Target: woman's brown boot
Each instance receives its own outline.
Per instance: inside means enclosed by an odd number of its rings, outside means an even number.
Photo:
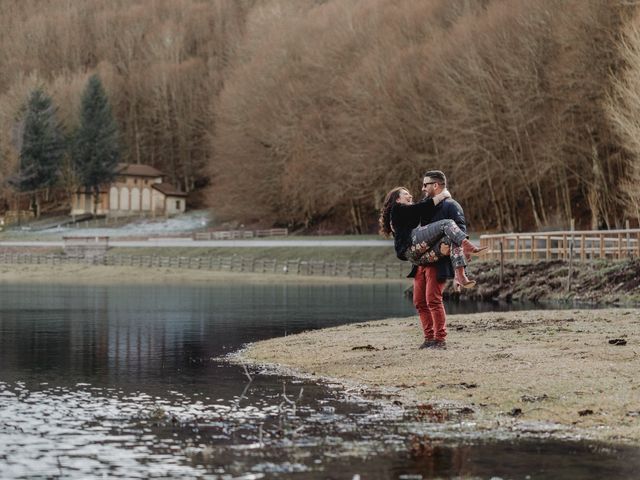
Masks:
[[[463,240],[461,245],[463,250],[463,254],[468,258],[469,256],[473,254],[477,254],[487,249],[489,247],[479,247],[470,242],[468,239],[464,239],[466,240]]]
[[[475,287],[476,283],[476,280],[470,280],[466,275],[465,269],[466,268],[462,267],[455,268],[454,285],[454,289],[459,292],[462,288],[469,289]]]

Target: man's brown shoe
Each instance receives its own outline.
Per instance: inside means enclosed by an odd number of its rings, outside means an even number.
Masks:
[[[436,341],[436,340],[431,339],[433,340],[426,340],[420,345],[419,349],[422,349],[431,348]]]

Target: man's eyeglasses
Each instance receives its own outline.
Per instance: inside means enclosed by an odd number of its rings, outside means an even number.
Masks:
[[[425,182],[424,184],[423,182],[423,187],[425,187],[429,185],[437,184],[439,182]]]

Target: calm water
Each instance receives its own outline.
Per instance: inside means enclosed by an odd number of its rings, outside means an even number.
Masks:
[[[594,445],[507,441],[486,443],[474,437],[430,441],[441,425],[412,425],[401,407],[374,405],[336,388],[255,372],[251,383],[241,368],[212,360],[251,341],[350,322],[413,314],[412,304],[402,296],[402,285],[271,285],[219,283],[205,286],[93,286],[3,285],[0,289],[0,478],[149,478],[153,477],[248,478],[363,478],[501,477],[506,478],[634,478],[640,462],[636,451],[602,449]],[[451,305],[450,312],[468,307]],[[471,310],[490,306],[472,305]]]

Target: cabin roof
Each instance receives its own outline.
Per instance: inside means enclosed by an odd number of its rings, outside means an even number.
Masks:
[[[156,183],[152,185],[152,187],[167,196],[175,196],[186,197],[187,195],[186,193],[179,190],[175,187],[168,183],[165,182],[161,183]]]
[[[155,177],[164,176],[164,173],[157,169],[149,165],[141,164],[135,164],[119,163],[116,169],[116,173],[120,175],[132,176]]]

